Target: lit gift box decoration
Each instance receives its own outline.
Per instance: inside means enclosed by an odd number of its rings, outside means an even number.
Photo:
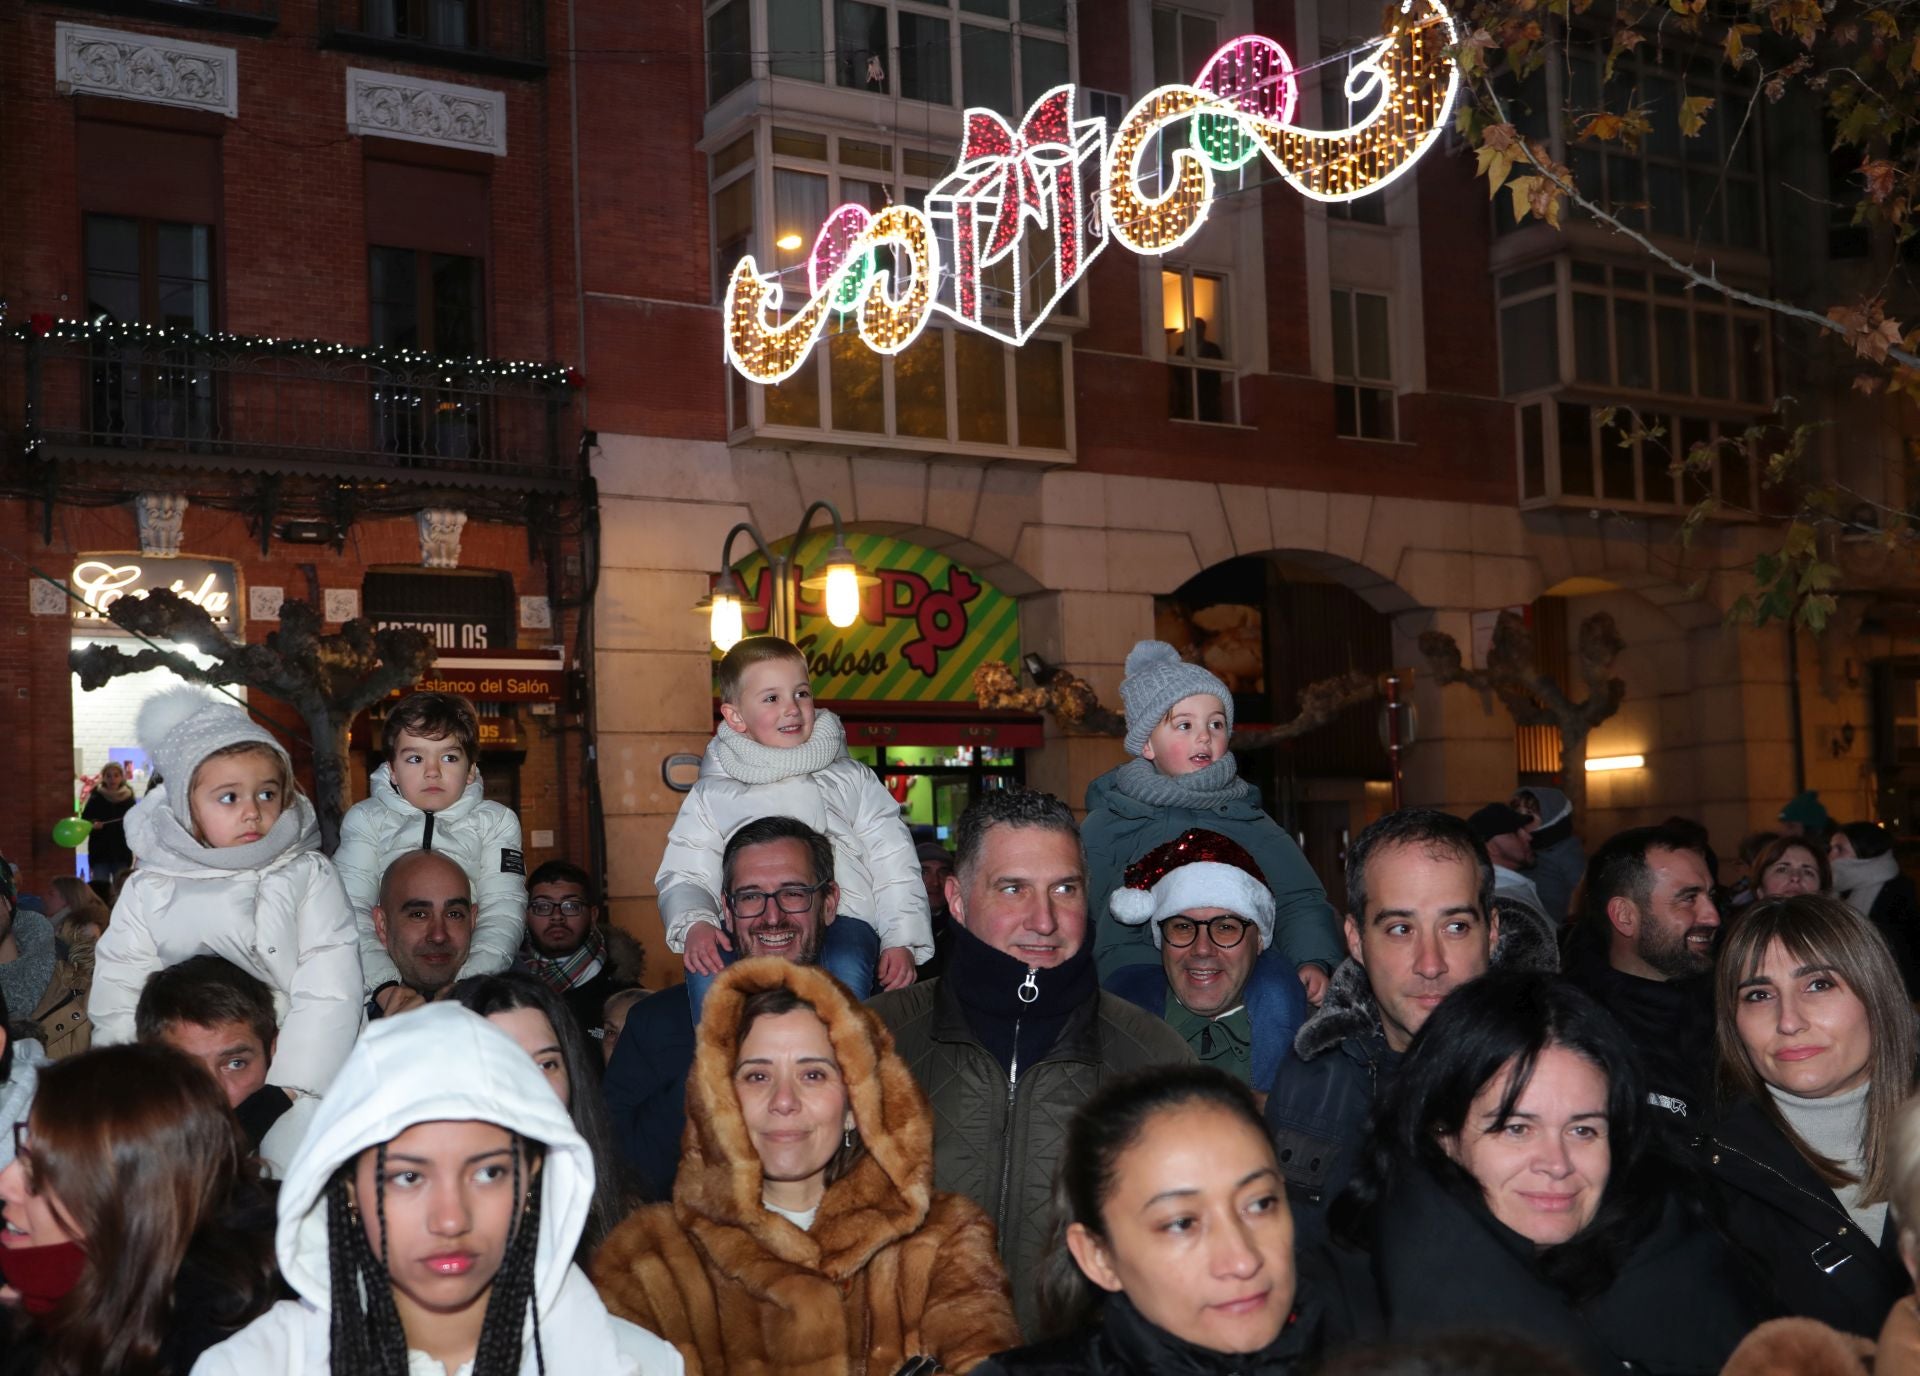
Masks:
[[[1075,88],[1058,86],[1040,98],[1016,127],[992,111],[969,109],[960,163],[927,196],[927,212],[893,205],[873,216],[858,206],[840,207],[823,226],[807,264],[808,299],[788,311],[779,276],[763,276],[751,255],[735,266],[725,299],[725,350],[730,364],[754,382],[775,383],[797,371],[836,314],[852,319],[863,341],[880,353],[897,353],[913,342],[935,309],[964,326],[1016,345],[1028,340],[1111,237],[1140,254],[1163,254],[1189,240],[1204,224],[1212,202],[1214,173],[1241,167],[1257,153],[1303,195],[1330,203],[1376,193],[1406,172],[1439,139],[1458,90],[1457,34],[1442,0],[1403,0],[1385,35],[1359,51],[1344,80],[1348,109],[1361,112],[1346,129],[1304,129],[1292,122],[1299,96],[1296,70],[1280,45],[1258,34],[1235,38],[1213,55],[1191,85],[1164,85],[1140,99],[1106,147],[1101,122],[1073,118]]]
[[[926,205],[948,269],[937,298],[939,310],[966,325],[1017,346],[1049,315],[1108,240],[1096,208],[1106,138],[1102,120],[1073,118],[1075,87],[1063,84],[1037,99],[1017,128],[986,109],[968,109],[964,144],[958,168],[929,192]]]

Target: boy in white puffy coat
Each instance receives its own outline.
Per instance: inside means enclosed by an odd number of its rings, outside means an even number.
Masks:
[[[442,851],[467,873],[476,910],[471,946],[458,978],[503,972],[514,962],[523,934],[527,897],[521,826],[514,811],[485,799],[477,762],[478,717],[471,703],[456,694],[423,691],[404,698],[387,716],[383,744],[387,760],[369,779],[370,796],[347,810],[334,856],[357,920],[366,991],[388,1015],[421,1000],[402,985],[400,974],[376,933],[372,914],[386,868],[402,855],[420,849]]]
[[[184,687],[157,695],[141,707],[135,735],[167,782],[151,787],[125,820],[128,841],[137,860],[97,946],[90,1004],[96,1046],[134,1041],[138,999],[149,975],[198,955],[217,955],[263,979],[273,991],[280,1032],[266,1079],[293,1098],[324,1094],[360,1032],[363,993],[353,914],[332,863],[320,853],[318,820],[308,800],[294,789],[291,758],[273,735],[241,709]]]
[[[668,946],[684,954],[695,1020],[706,981],[723,968],[734,945],[721,921],[722,858],[727,839],[744,824],[762,817],[787,816],[802,821],[832,841],[840,920],[828,926],[819,963],[864,999],[876,981],[889,990],[912,984],[916,965],[933,954],[930,917],[914,844],[898,804],[871,769],[849,758],[838,717],[814,707],[804,655],[787,640],[758,636],[736,643],[719,667],[722,722],[705,754],[701,770],[671,829],[655,885]]]

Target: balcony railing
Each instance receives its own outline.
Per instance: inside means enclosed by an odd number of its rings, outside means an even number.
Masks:
[[[319,0],[320,39],[325,46],[474,71],[521,76],[540,74],[546,67],[543,0]]]
[[[242,33],[270,33],[276,28],[279,18],[280,0],[57,0],[66,6],[119,17]]]
[[[230,337],[187,342],[62,337],[57,334],[26,340],[28,444],[39,459],[175,466],[475,487],[565,488],[577,479],[575,456],[563,440],[569,388],[550,370],[507,371],[485,362],[425,359],[399,366],[346,353],[289,352],[284,344]]]

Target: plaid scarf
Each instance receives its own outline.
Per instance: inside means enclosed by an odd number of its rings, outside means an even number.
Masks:
[[[556,992],[565,993],[577,985],[594,977],[606,963],[606,939],[597,924],[590,926],[580,947],[570,955],[558,958],[550,958],[543,955],[534,947],[530,934],[522,943],[521,966]]]

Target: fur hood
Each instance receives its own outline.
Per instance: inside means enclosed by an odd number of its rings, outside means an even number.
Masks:
[[[1874,1344],[1864,1339],[1841,1333],[1813,1319],[1790,1317],[1769,1321],[1757,1327],[1740,1343],[1722,1369],[1721,1376],[1863,1376],[1873,1368]]]
[[[1380,1025],[1376,1005],[1364,967],[1350,957],[1335,970],[1319,1010],[1301,1027],[1294,1040],[1295,1051],[1304,1061],[1315,1059],[1348,1039],[1377,1034]],[[1500,933],[1490,961],[1493,968],[1533,971],[1558,972],[1559,954],[1555,932],[1543,916],[1525,905],[1502,905],[1497,899],[1494,906],[1500,918]]]
[[[676,1219],[695,1235],[718,1242],[715,1234],[737,1230],[777,1258],[838,1279],[858,1273],[881,1246],[916,1231],[926,1219],[932,1198],[933,1155],[932,1118],[928,1103],[879,1019],[823,970],[765,956],[733,965],[711,988],[705,1001],[687,1093],[687,1126],[673,1200]],[[784,987],[812,1006],[826,1024],[866,1153],[850,1172],[827,1189],[811,1232],[803,1232],[762,1204],[762,1168],[746,1129],[732,1077],[743,1006],[753,994]]]

